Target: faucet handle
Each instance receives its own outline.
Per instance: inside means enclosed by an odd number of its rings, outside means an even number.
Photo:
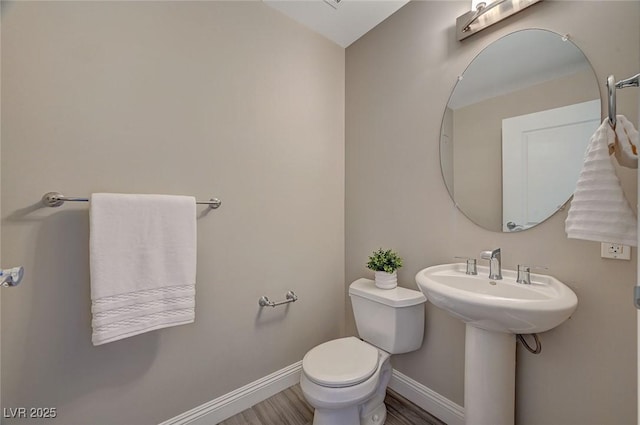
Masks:
[[[548,270],[548,267],[544,266],[519,264],[517,265],[518,269],[528,269],[528,271],[533,270]]]
[[[466,274],[469,275],[477,275],[476,260],[475,258],[459,256],[454,256],[455,259],[462,259],[466,261]]]
[[[525,284],[531,284],[530,273],[531,269],[538,270],[548,270],[548,268],[544,266],[530,265],[525,265],[517,264],[517,278],[515,282]]]

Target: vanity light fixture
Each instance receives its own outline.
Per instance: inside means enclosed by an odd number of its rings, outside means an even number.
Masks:
[[[487,1],[485,0],[472,0],[472,5],[471,9],[472,11],[476,11],[486,7],[487,3]]]
[[[472,0],[472,10],[458,17],[456,21],[456,27],[457,39],[460,41],[522,10],[543,0]]]
[[[325,3],[330,6],[334,9],[337,9],[341,0],[324,0]]]

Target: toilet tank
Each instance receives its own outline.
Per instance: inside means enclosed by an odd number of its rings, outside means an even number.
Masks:
[[[422,346],[424,332],[424,305],[426,298],[421,292],[401,287],[397,287],[393,289],[383,289],[376,287],[373,280],[363,278],[352,283],[349,288],[349,293],[359,336],[367,342],[391,354],[398,354],[414,351]]]

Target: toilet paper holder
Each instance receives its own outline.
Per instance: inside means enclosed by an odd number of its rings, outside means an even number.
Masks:
[[[264,307],[269,306],[274,307],[285,304],[291,303],[297,301],[298,299],[297,295],[292,291],[288,291],[286,295],[286,299],[278,302],[270,301],[268,297],[264,296],[260,297],[259,301],[258,303],[260,307]]]

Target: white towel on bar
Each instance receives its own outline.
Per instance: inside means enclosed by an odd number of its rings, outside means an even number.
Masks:
[[[615,134],[614,139],[608,138],[609,153],[614,153],[615,157],[619,164],[625,167],[634,169],[638,169],[638,132],[630,121],[624,115],[617,115],[616,119]]]
[[[580,173],[574,194],[565,224],[565,228],[568,238],[580,239],[593,241],[617,243],[625,245],[637,246],[637,222],[634,212],[625,197],[609,153],[608,145],[615,137],[615,133],[608,123],[608,119],[605,120],[592,136],[586,152],[583,168]]]
[[[91,196],[90,213],[90,264],[92,309],[93,345],[99,345],[157,329],[194,322],[196,262],[196,227],[195,198],[186,196],[118,194],[97,193]]]

